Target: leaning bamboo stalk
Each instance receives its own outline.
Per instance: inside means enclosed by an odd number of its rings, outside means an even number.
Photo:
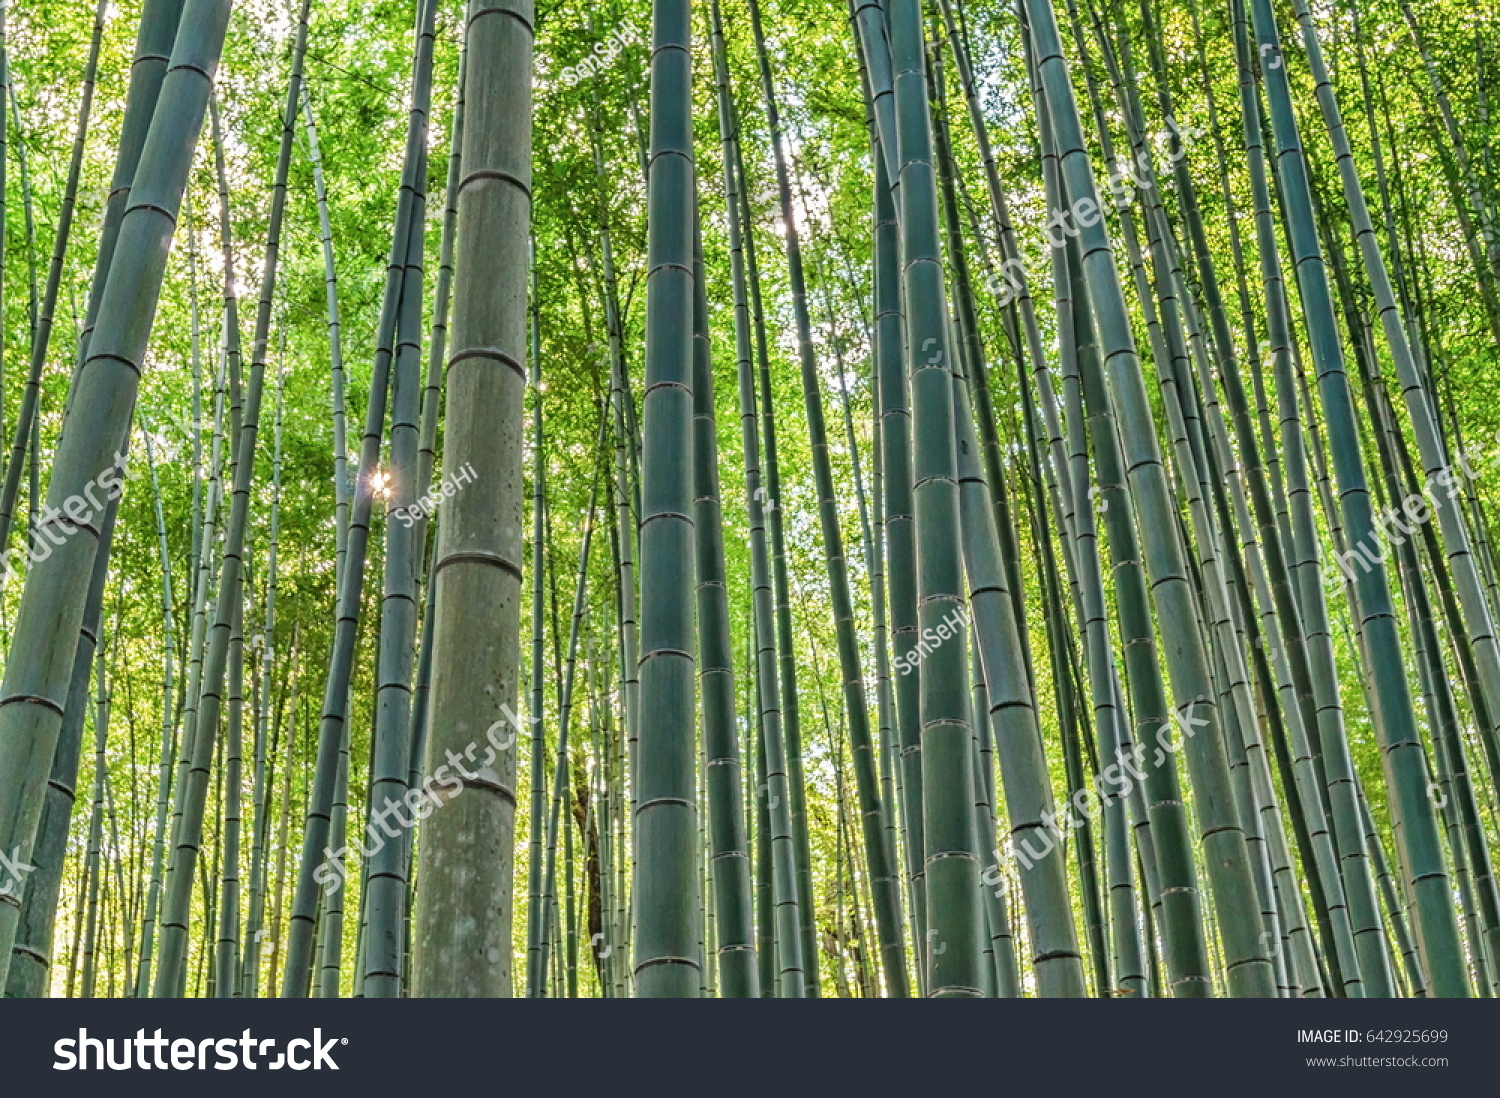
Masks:
[[[23,392],[3,484],[0,488],[0,552],[7,547],[28,442],[31,438],[40,403],[40,390],[71,231],[82,163],[92,108],[96,75],[108,5],[107,0],[99,0],[95,10],[88,55],[81,90],[76,126],[45,288],[32,335],[30,366]]]
[[[178,752],[163,902],[170,892],[176,845],[188,793],[188,775],[193,759],[202,695],[201,689],[215,585],[223,557],[217,550],[223,526],[222,508],[226,478],[232,482],[233,452],[242,413],[240,375],[242,363],[235,256],[232,233],[229,176],[224,149],[223,127],[217,96],[211,93],[208,112],[217,190],[221,275],[221,340],[216,375],[208,483],[195,529],[190,633],[183,713],[183,741]],[[190,236],[189,279],[195,361],[200,344],[196,300],[196,256]],[[194,424],[195,456],[201,456],[201,424]],[[187,977],[184,966],[176,993],[181,994]],[[211,924],[213,912],[205,912]]]
[[[1420,374],[1353,159],[1353,155],[1310,11],[1304,2],[1295,5],[1323,119],[1329,133],[1364,270],[1373,291],[1380,327],[1394,363],[1415,438],[1427,486],[1449,486],[1456,476],[1437,425],[1433,399]],[[1450,486],[1446,499],[1432,495],[1433,506],[1417,505],[1415,515],[1407,508],[1405,517],[1415,524],[1435,510],[1463,618],[1464,641],[1476,663],[1477,685],[1491,721],[1483,733],[1492,745],[1500,745],[1500,657],[1491,610],[1484,593],[1461,507],[1448,505],[1456,496]],[[1410,20],[1410,5],[1401,5]]]
[[[1323,942],[1331,993],[1342,996],[1358,977],[1342,880],[1331,846],[1324,792],[1309,731],[1317,728],[1313,689],[1297,597],[1297,577],[1309,568],[1316,572],[1316,549],[1302,425],[1303,408],[1293,367],[1296,345],[1293,341],[1266,170],[1260,107],[1251,62],[1247,15],[1242,4],[1234,5],[1236,48],[1246,152],[1249,164],[1261,274],[1266,303],[1269,354],[1275,376],[1290,519],[1279,512],[1272,522],[1263,499],[1258,509],[1259,538],[1254,531],[1235,464],[1228,461],[1227,437],[1220,430],[1218,445],[1237,487],[1233,504],[1262,617],[1262,649],[1255,656],[1275,678],[1274,688],[1280,692],[1290,744],[1276,740],[1279,757],[1296,754],[1284,764],[1283,783]]]
[[[828,507],[823,482],[828,469],[820,390],[816,378],[799,235],[792,207],[790,181],[770,61],[756,0],[750,0],[749,8],[768,125],[787,261],[805,408],[807,412],[819,501],[820,524],[835,607],[835,624],[842,629],[848,617],[839,603],[847,594],[847,580],[841,581],[832,574],[843,567],[841,537]],[[784,520],[781,514],[779,464],[767,485],[772,494],[773,576],[777,597],[778,653],[781,661],[782,717],[794,856],[796,860],[797,896],[802,942],[802,963],[807,996],[819,996],[819,953],[815,924],[800,711],[790,619],[790,562],[785,549]],[[762,398],[768,413],[762,416],[771,431],[773,397],[770,385],[763,385]],[[845,682],[862,686],[862,675],[850,676],[846,667]],[[768,434],[767,452],[768,472],[775,463]],[[747,234],[754,231],[747,215]]]
[[[264,922],[271,771],[268,735],[275,660],[275,636],[280,516],[285,372],[279,373],[273,442],[271,492],[264,612],[261,630],[256,639],[260,652],[260,672],[257,688],[259,703],[254,714],[253,799],[246,922],[241,955],[239,997],[256,998],[259,990],[259,965]]]
[[[243,563],[270,328],[279,263],[288,174],[300,96],[310,0],[303,0],[298,21],[267,231],[264,266],[251,352],[251,372],[245,390],[245,405],[234,447],[234,475],[213,627],[205,654],[198,715],[198,730],[193,738],[182,819],[175,839],[174,874],[164,899],[161,956],[154,993],[158,997],[171,995],[185,959],[191,877],[198,852],[209,768],[213,755],[231,645],[243,603]],[[225,959],[219,967],[220,979],[230,979],[232,968]],[[231,743],[231,758],[238,757],[239,746]]]
[[[953,283],[955,373],[961,373],[968,379],[986,483],[995,517],[995,527],[1014,617],[1024,621],[1026,607],[1016,526],[1012,515],[1011,492],[1007,485],[994,407],[969,260],[958,213],[960,177],[954,164],[947,109],[936,109],[933,121],[934,146],[937,155],[943,223]],[[931,44],[929,95],[934,103],[941,105],[946,97],[946,83],[939,42]],[[1028,630],[1016,634],[1028,683],[1035,680]]]
[[[966,382],[960,379],[954,386],[954,422],[959,433],[958,460],[961,530],[975,641],[983,668],[987,694],[983,714],[992,726],[998,748],[1012,842],[1045,830],[1044,821],[1056,816],[1036,712],[1017,637],[1018,632],[994,524]],[[1021,877],[1037,991],[1042,997],[1082,997],[1086,992],[1063,857],[1044,856],[1022,862]],[[982,887],[993,895],[1000,892],[1001,870],[998,858],[982,875]]]
[[[170,241],[228,20],[229,0],[188,0],[161,92],[161,102],[147,138],[113,258],[98,313],[98,322],[77,379],[71,410],[91,429],[65,431],[56,451],[48,498],[50,514],[116,469],[128,439],[130,414],[139,384],[139,368],[154,319]],[[58,737],[64,696],[87,594],[87,584],[100,544],[99,528],[67,525],[65,543],[28,575],[16,623],[1,696],[6,700],[0,719],[0,823],[0,848],[28,856],[40,810],[46,773]],[[17,907],[5,902],[0,905],[0,963],[8,967],[15,934]]]
[[[782,148],[782,133],[757,6],[752,0],[751,11],[766,101],[789,268],[805,407],[811,441],[820,526],[836,630],[844,699],[860,806],[865,855],[871,874],[881,949],[888,981],[894,985],[901,967],[899,882],[890,863],[894,852],[887,849],[874,745],[870,734],[869,717],[842,532],[838,521],[821,388],[814,352],[799,237],[792,201],[790,174]],[[816,936],[811,932],[813,917],[801,775],[800,752],[788,738],[794,833],[798,844],[799,897],[810,994],[817,995]]]
[[[467,56],[461,53],[459,63],[459,81],[449,131],[449,149],[436,282],[431,324],[426,377],[422,394],[416,484],[419,489],[430,483],[436,462],[438,420],[442,397],[442,377],[446,354],[452,287],[454,241],[457,219],[457,191],[461,178],[462,146],[464,123],[464,72]],[[414,572],[420,577],[428,570],[428,518],[424,509],[416,524]]]
[[[955,386],[954,400],[963,552],[977,649],[986,690],[981,710],[998,746],[1012,840],[1043,827],[1054,811],[1025,648],[1016,614],[1015,586],[1020,564],[1014,558],[1013,538],[1000,538],[998,523],[1011,524],[1005,486],[991,483],[1001,469],[987,385],[980,383],[987,366],[979,336],[968,266],[957,214],[953,161],[945,120],[939,115],[935,129],[957,313],[963,376]],[[1062,858],[1043,858],[1023,863],[1021,877],[1038,993],[1044,997],[1076,997],[1085,994],[1082,965]],[[988,903],[1003,897],[999,854],[982,875]],[[993,826],[983,835],[986,861],[993,844]],[[934,63],[937,94],[942,95],[941,69]],[[987,773],[977,779],[988,786]]]
[[[1190,359],[1198,364],[1204,398],[1216,417],[1219,413],[1204,348],[1203,326],[1194,297],[1187,291],[1178,246],[1155,183],[1156,173],[1144,134],[1144,112],[1140,106],[1128,41],[1121,41],[1119,65],[1101,31],[1099,37],[1127,118],[1134,159],[1144,174],[1149,244],[1161,305],[1158,370],[1180,472],[1187,489],[1201,573],[1206,585],[1205,623],[1221,638],[1215,668],[1226,698],[1231,775],[1244,794],[1244,824],[1255,867],[1255,883],[1263,921],[1262,941],[1269,945],[1283,940],[1276,900],[1272,848],[1279,850],[1272,833],[1279,827],[1279,815],[1271,798],[1272,786],[1249,697],[1249,681],[1222,560],[1228,553],[1227,541],[1207,503],[1220,479],[1212,472],[1215,456],[1207,450],[1203,435],[1203,417]],[[1215,276],[1215,285],[1204,290],[1214,327],[1213,344],[1232,405],[1240,409],[1241,444],[1247,454],[1252,486],[1261,485],[1257,502],[1266,499],[1255,438],[1250,426],[1233,347],[1225,345],[1229,338]],[[1186,170],[1184,137],[1180,128],[1168,155],[1175,168],[1174,184],[1182,195],[1183,215],[1202,271],[1213,272],[1203,239],[1193,183]],[[1161,54],[1148,36],[1148,51],[1158,79],[1161,111],[1174,128],[1171,102],[1163,87]],[[1148,297],[1132,221],[1127,237],[1143,303]],[[1281,988],[1288,989],[1286,960],[1279,948],[1268,949]],[[1150,28],[1150,7],[1142,7],[1143,24]],[[1264,525],[1270,525],[1269,506],[1261,508]],[[1231,476],[1239,474],[1231,462]]]
[[[720,132],[725,151],[725,186],[735,324],[740,421],[745,473],[745,496],[750,532],[754,679],[759,733],[757,800],[761,820],[759,864],[770,888],[770,910],[762,909],[760,941],[762,993],[787,998],[801,997],[805,991],[803,950],[785,759],[772,572],[767,545],[767,488],[761,484],[761,454],[752,353],[752,320],[747,294],[747,271],[750,222],[742,217],[745,208],[739,156],[739,131],[732,98],[718,4],[712,8]],[[775,973],[775,980],[765,980],[768,969]]]
[[[1500,908],[1490,854],[1459,729],[1460,723],[1455,690],[1445,668],[1431,598],[1424,580],[1416,538],[1403,538],[1396,548],[1398,571],[1411,634],[1415,641],[1426,709],[1434,729],[1433,739],[1438,770],[1445,775],[1454,792],[1443,797],[1455,870],[1468,874],[1470,894],[1477,894],[1484,941],[1477,941],[1479,931],[1471,924],[1469,949],[1476,971],[1476,984],[1482,997],[1493,991],[1481,975],[1486,955],[1500,961]],[[1375,373],[1372,334],[1367,324],[1364,328],[1366,339],[1360,363],[1367,404],[1375,423],[1374,439],[1386,488],[1386,502],[1417,496],[1421,491],[1409,467],[1397,459],[1406,456],[1388,397]],[[1489,714],[1483,697],[1475,697],[1475,713],[1480,720]],[[1446,571],[1437,568],[1431,576],[1435,584],[1448,578]],[[1453,636],[1454,647],[1464,649],[1462,633]],[[1464,671],[1472,671],[1472,662],[1459,661]],[[1493,960],[1488,970],[1497,976]],[[1451,602],[1452,592],[1443,592]]]
[[[639,715],[639,663],[638,576],[639,480],[636,469],[636,439],[633,408],[625,366],[622,329],[618,307],[608,225],[601,226],[601,244],[606,305],[609,327],[610,375],[614,456],[612,528],[617,599],[617,618],[620,652],[621,749],[624,761],[620,779],[628,782],[631,807],[636,803],[634,768],[638,743]],[[615,964],[617,993],[622,994],[628,967],[622,940],[611,955]],[[623,906],[626,899],[623,875],[617,879],[616,900]],[[616,930],[628,937],[628,921],[617,911]],[[602,159],[596,142],[596,174],[602,174]],[[623,874],[627,858],[618,857],[617,871]],[[628,826],[624,814],[617,817],[623,831]]]
[[[1469,990],[1447,887],[1447,878],[1432,804],[1427,795],[1421,745],[1405,675],[1386,573],[1381,563],[1356,579],[1378,716],[1375,724],[1380,738],[1387,785],[1402,823],[1404,867],[1417,903],[1417,935],[1429,964],[1433,990],[1439,996],[1468,996]],[[1351,545],[1373,544],[1376,533],[1335,315],[1315,224],[1307,174],[1276,24],[1268,0],[1252,0],[1251,8],[1278,155],[1276,161],[1287,209],[1292,246],[1339,490],[1339,511]]]
[[[143,10],[114,179],[99,244],[94,291],[90,297],[80,346],[85,349],[100,302],[100,291],[109,266],[152,112],[157,102],[171,44],[181,12],[181,3],[168,0]],[[87,603],[72,662],[69,702],[52,765],[54,777],[66,778],[56,789],[71,801],[82,727],[94,646],[102,613],[102,591],[107,563],[107,551],[105,561],[94,564],[89,586],[91,594],[97,586],[100,600]],[[55,902],[47,899],[49,892],[55,898],[62,870],[61,845],[55,860],[47,852],[51,845],[65,842],[71,802],[39,831],[34,857],[40,876],[33,876],[29,885],[39,917],[36,934],[50,936]],[[112,531],[114,502],[110,503],[101,528],[101,542],[107,542]],[[0,96],[10,94],[3,59],[0,55]],[[32,462],[32,512],[37,510],[37,465]],[[21,941],[29,941],[34,930],[26,929]],[[31,440],[35,449],[37,432],[34,423]],[[0,194],[3,194],[3,171],[0,171]]]
[[[1172,715],[1198,798],[1200,829],[1228,967],[1228,990],[1237,996],[1273,997],[1273,967],[1260,944],[1253,885],[1242,826],[1234,815],[1217,707],[1203,639],[1191,605],[1192,590],[1177,529],[1175,503],[1168,488],[1143,380],[1107,232],[1101,219],[1081,226],[1082,269],[1108,375],[1108,400],[1118,417],[1130,495],[1136,505],[1153,601],[1161,624],[1175,698]],[[1051,8],[1032,0],[1027,0],[1039,76],[1045,92],[1061,158],[1060,169],[1073,202],[1092,202],[1095,211],[1101,207]],[[1164,724],[1157,732],[1158,752],[1167,744],[1170,732]],[[1210,989],[1200,984],[1178,990],[1204,994]]]
[[[1183,491],[1187,495],[1194,537],[1186,540],[1197,548],[1203,626],[1219,638],[1214,669],[1224,698],[1231,776],[1242,794],[1242,815],[1263,927],[1261,934],[1276,971],[1278,988],[1288,989],[1271,853],[1264,823],[1269,818],[1278,827],[1269,771],[1259,740],[1243,650],[1235,624],[1223,559],[1226,554],[1223,535],[1208,502],[1217,479],[1203,436],[1203,420],[1188,351],[1204,373],[1203,388],[1216,415],[1219,411],[1213,394],[1195,301],[1187,291],[1176,244],[1155,184],[1155,166],[1143,132],[1143,114],[1136,94],[1128,43],[1122,43],[1123,78],[1118,66],[1111,65],[1111,75],[1128,119],[1134,161],[1145,174],[1148,240],[1161,308],[1154,355]],[[1180,132],[1175,147],[1168,151],[1176,166],[1176,183],[1195,244],[1203,243],[1194,192],[1184,167],[1185,150]],[[1133,218],[1121,211],[1143,307],[1152,315]],[[1228,335],[1216,290],[1207,293],[1211,312],[1216,316],[1215,343]],[[1232,350],[1219,352],[1234,382],[1238,384]],[[1162,112],[1171,119],[1171,105],[1162,92]],[[1151,59],[1160,79],[1161,68],[1154,48]],[[1213,269],[1201,251],[1200,262]],[[1096,101],[1096,119],[1103,116]]]
[[[212,623],[209,609],[222,557],[215,550],[223,521],[220,512],[223,501],[225,476],[224,455],[228,452],[231,464],[240,421],[241,342],[232,232],[229,179],[217,96],[210,96],[209,115],[218,193],[219,237],[221,261],[222,341],[216,374],[208,484],[195,513],[199,520],[193,545],[191,620],[187,659],[186,691],[183,708],[183,741],[178,754],[178,772],[173,791],[172,851],[182,816],[197,729],[207,636]],[[189,258],[189,284],[194,362],[199,348],[195,238],[190,235]],[[201,422],[194,422],[195,457],[201,457]],[[170,882],[172,861],[169,857],[167,873]],[[191,232],[191,206],[187,207]]]
[[[348,739],[349,694],[375,493],[379,486],[376,477],[387,404],[400,295],[411,233],[419,231],[415,216],[420,186],[416,172],[423,161],[424,134],[419,124],[426,114],[413,103],[409,112],[402,173],[379,321],[358,473],[351,510],[345,572],[339,582],[334,633],[323,702],[313,780],[309,790],[306,823],[289,925],[282,997],[306,997],[310,985],[320,893],[332,882],[336,887],[347,851],[328,847],[342,759]],[[418,31],[414,54],[424,39]]]
[[[1333,810],[1332,820],[1358,961],[1348,958],[1342,966],[1345,985],[1363,995],[1389,995],[1389,977],[1378,942],[1379,922],[1356,810],[1348,794],[1348,775],[1352,766],[1338,691],[1337,673],[1319,592],[1310,595],[1304,588],[1300,605],[1306,622],[1306,648],[1301,634],[1289,637],[1294,677],[1301,669],[1304,682],[1310,671],[1319,748],[1324,765],[1325,796]],[[1179,134],[1175,150],[1175,179],[1207,303],[1219,369],[1231,406],[1241,451],[1251,457],[1246,470],[1273,573],[1278,570],[1281,549],[1279,536],[1270,519],[1270,501],[1226,315],[1217,287],[1218,282],[1199,214],[1196,196]],[[1164,113],[1171,118],[1171,102],[1163,84],[1165,67],[1153,42],[1150,51],[1160,87],[1159,95]],[[1277,607],[1283,622],[1294,620],[1290,604]],[[1143,18],[1149,19],[1149,8],[1143,8]]]
[[[409,827],[400,824],[402,802],[415,819],[417,808],[409,799],[411,693],[417,617],[419,537],[411,507],[425,491],[419,459],[424,244],[425,186],[419,184],[412,198],[411,225],[402,267],[392,380],[385,508],[384,584],[379,621],[378,660],[368,813],[387,821],[393,812],[399,825],[393,841],[384,842],[365,860],[362,917],[366,921],[364,963],[359,975],[364,997],[399,997],[403,983],[404,920],[407,904]],[[409,127],[427,131],[436,4],[430,0],[421,7]],[[426,180],[427,155],[424,141],[418,159],[417,180]]]

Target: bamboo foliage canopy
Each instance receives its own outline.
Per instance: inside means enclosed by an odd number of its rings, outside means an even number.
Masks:
[[[1499,20],[1454,0],[846,0],[411,1],[378,5],[300,0],[0,1],[0,967],[7,997],[1493,997],[1500,994],[1500,404]]]

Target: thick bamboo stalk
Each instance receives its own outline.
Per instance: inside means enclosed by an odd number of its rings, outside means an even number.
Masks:
[[[972,766],[967,689],[967,629],[958,528],[959,494],[953,402],[954,379],[938,234],[938,214],[921,19],[916,0],[892,0],[889,16],[899,137],[900,221],[913,423],[912,477],[917,548],[918,614],[924,640],[942,629],[944,638],[920,662],[921,789],[928,921],[922,946],[928,973],[927,996],[972,997],[981,995],[979,876],[972,816]]]
[[[1379,563],[1355,580],[1376,698],[1376,720],[1388,788],[1403,827],[1402,862],[1417,904],[1416,927],[1435,995],[1463,997],[1469,995],[1433,807],[1427,795],[1421,748],[1405,676],[1385,568]],[[1317,238],[1307,174],[1276,23],[1267,0],[1252,0],[1251,8],[1278,155],[1276,163],[1287,208],[1290,237],[1339,490],[1339,510],[1351,545],[1373,544],[1376,534],[1341,346],[1321,249]]]
[[[1108,235],[1101,219],[1079,217],[1081,262],[1109,381],[1109,399],[1119,420],[1130,494],[1138,510],[1145,559],[1175,696],[1171,727],[1157,729],[1157,752],[1172,743],[1185,754],[1197,799],[1200,831],[1228,967],[1228,991],[1236,996],[1273,997],[1273,967],[1260,942],[1254,888],[1242,826],[1235,815],[1217,708],[1204,643],[1191,604],[1192,591],[1175,520],[1175,502],[1169,492]],[[1038,68],[1061,156],[1060,167],[1071,201],[1101,207],[1052,13],[1047,5],[1027,0]]]
[[[48,498],[49,514],[58,515],[66,501],[120,472],[142,361],[156,309],[170,241],[228,20],[228,0],[188,0],[130,199],[111,264],[98,312],[98,324],[79,372],[71,410],[90,424],[90,430],[65,431],[56,451]],[[46,774],[59,734],[63,704],[87,594],[87,582],[100,546],[100,528],[53,519],[49,525],[63,543],[28,575],[11,643],[17,657],[7,661],[0,716],[0,848],[28,857],[41,807]],[[18,912],[13,902],[0,904],[0,963],[8,968]]]
[[[658,0],[653,6],[653,49],[651,67],[651,150],[648,193],[649,235],[640,553],[642,559],[640,705],[654,719],[641,723],[636,784],[633,970],[639,997],[695,997],[699,990],[697,925],[695,652],[692,605],[692,328],[688,322],[693,302],[692,233],[696,193],[691,130],[690,4],[685,0]]]
[[[475,769],[459,768],[461,784],[435,811],[423,830],[417,874],[422,883],[415,912],[412,993],[418,997],[507,996],[511,991],[510,939],[516,768],[513,731],[519,731],[519,624],[522,574],[521,509],[526,341],[526,241],[530,214],[532,5],[528,0],[469,0],[464,126],[446,402],[444,476],[472,465],[475,480],[446,503],[432,565],[433,679],[429,703],[427,772],[479,744],[486,762]]]
[[[735,330],[739,409],[751,562],[754,709],[757,729],[757,795],[759,892],[759,995],[800,998],[805,989],[795,862],[790,826],[790,799],[787,791],[772,574],[767,544],[767,488],[763,486],[752,343],[753,320],[747,295],[747,264],[751,233],[745,210],[739,155],[739,125],[734,109],[719,4],[713,3],[712,14],[719,129],[725,152],[725,187]]]

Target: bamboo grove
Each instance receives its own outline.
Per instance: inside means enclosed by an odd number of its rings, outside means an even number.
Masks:
[[[1446,0],[649,0],[246,0],[0,1],[0,632],[0,962],[6,997],[1489,997],[1500,995],[1500,548],[1500,183],[1495,13]]]

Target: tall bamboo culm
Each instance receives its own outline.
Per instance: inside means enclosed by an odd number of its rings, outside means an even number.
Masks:
[[[443,473],[452,477],[466,464],[474,469],[474,481],[445,505],[432,567],[433,667],[425,774],[477,743],[491,762],[462,774],[460,789],[437,793],[444,804],[425,825],[418,860],[419,894],[415,912],[412,993],[429,997],[482,997],[511,995],[510,945],[515,787],[522,570],[521,505],[527,342],[527,267],[530,197],[533,7],[529,0],[470,0],[467,13],[464,133],[456,235]],[[473,642],[479,622],[489,623],[482,644]]]

